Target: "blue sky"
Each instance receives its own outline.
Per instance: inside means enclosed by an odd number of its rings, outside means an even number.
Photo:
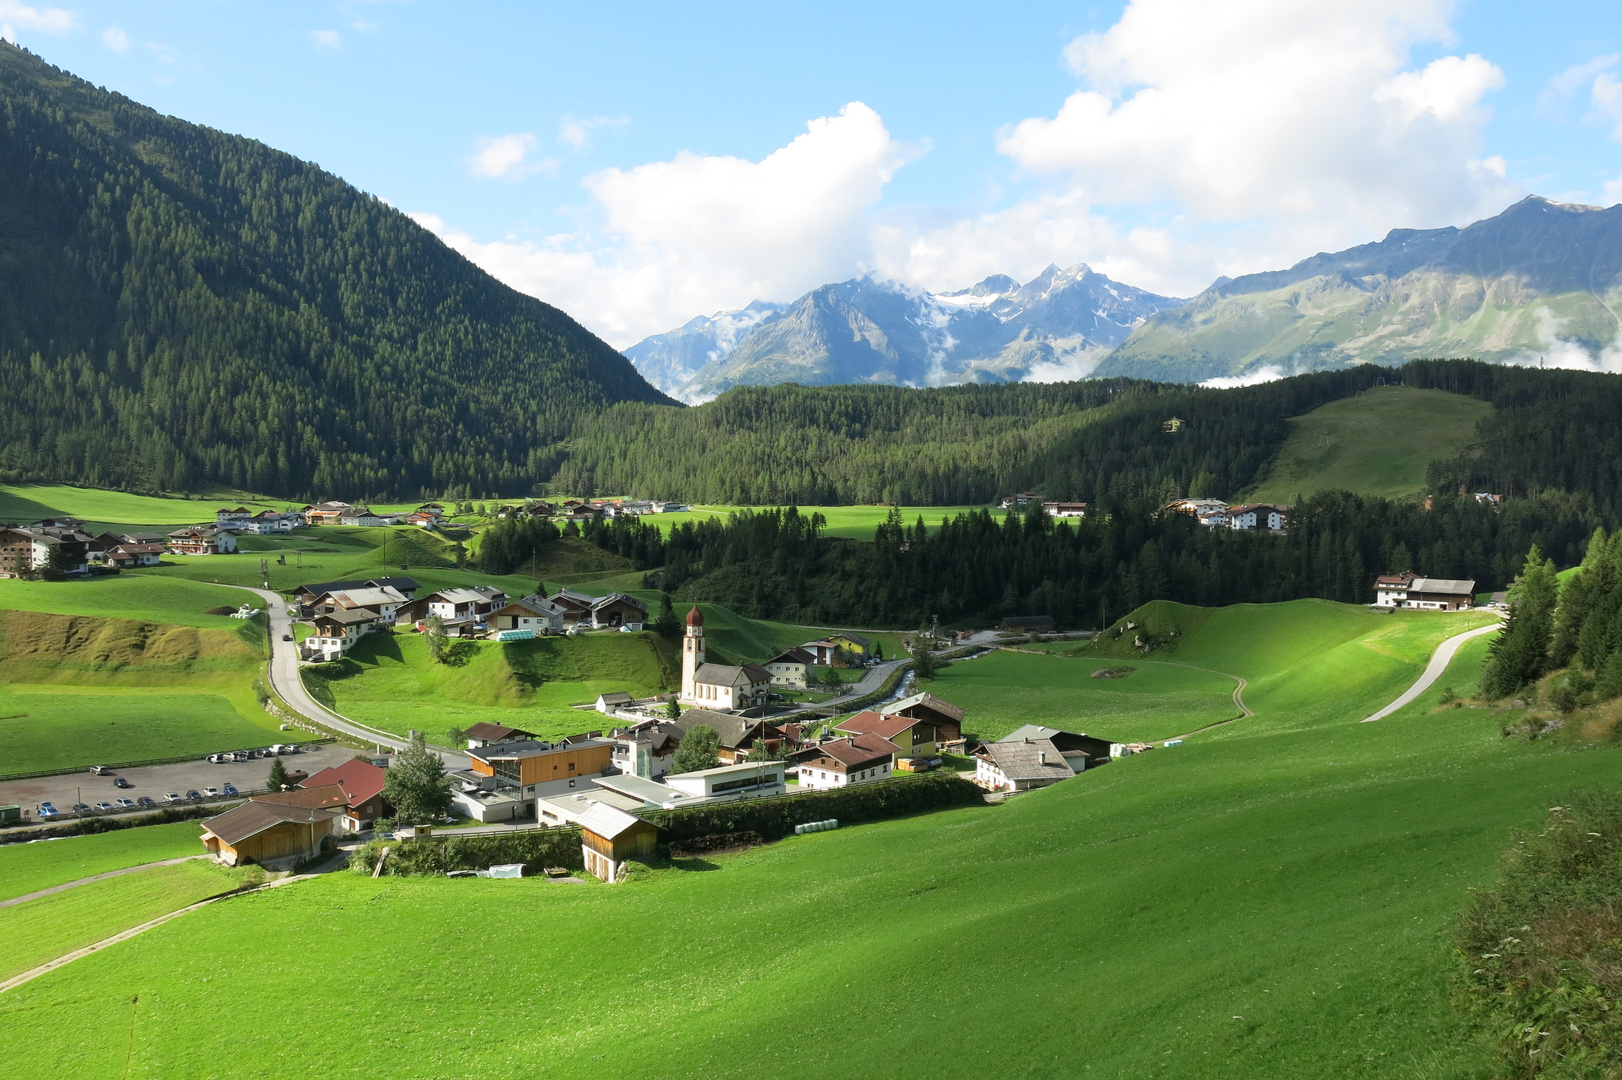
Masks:
[[[618,345],[751,298],[787,300],[820,283],[870,271],[924,288],[959,288],[995,271],[1028,279],[1049,262],[1085,262],[1134,285],[1186,296],[1219,275],[1271,268],[1402,227],[1468,223],[1529,192],[1607,205],[1622,199],[1622,13],[1615,2],[1540,6],[1424,0],[1136,0],[1131,4],[619,4],[147,2],[29,4],[0,0],[0,29],[53,63],[170,114],[259,139],[325,167],[410,213],[498,277],[561,306]]]

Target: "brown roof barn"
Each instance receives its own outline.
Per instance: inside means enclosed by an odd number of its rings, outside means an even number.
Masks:
[[[280,860],[295,860],[318,854],[324,838],[331,834],[338,815],[332,811],[257,801],[249,801],[204,822],[202,840],[209,854],[225,865],[267,864]]]

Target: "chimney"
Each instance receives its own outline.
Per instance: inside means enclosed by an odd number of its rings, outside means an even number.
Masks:
[[[1045,765],[1045,751],[1038,750],[1039,764]]]

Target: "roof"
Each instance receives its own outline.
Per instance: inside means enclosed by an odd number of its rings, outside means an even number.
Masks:
[[[1022,739],[1018,742],[1001,742],[984,744],[975,752],[984,756],[997,766],[1009,781],[1067,778],[1074,775],[1074,771],[1062,754],[1048,738]]]
[[[1425,578],[1416,578],[1408,587],[1410,592],[1471,596],[1474,595],[1476,582],[1472,580]]]
[[[381,604],[402,604],[406,602],[405,596],[397,590],[389,586],[369,586],[330,592],[321,595],[331,597],[334,603],[346,608],[363,607],[375,607]]]
[[[341,783],[330,783],[314,787],[303,787],[288,791],[267,793],[249,797],[254,801],[259,801],[297,807],[325,809],[345,805],[349,799]]]
[[[849,631],[839,631],[828,635],[827,640],[842,638],[846,639],[862,646],[864,649],[872,645],[872,641],[861,634]]]
[[[633,696],[630,692],[621,691],[601,694],[598,700],[604,704],[628,704],[634,700]]]
[[[742,745],[743,741],[754,737],[758,730],[767,726],[767,722],[759,719],[749,719],[699,708],[685,708],[677,719],[663,722],[681,733],[682,738],[695,727],[702,725],[713,727],[720,736],[721,745],[734,748]]]
[[[645,612],[649,609],[647,604],[635,598],[623,593],[613,593],[596,600],[593,604],[593,610],[621,602]]]
[[[250,800],[222,814],[204,821],[203,828],[226,844],[234,845],[284,823],[308,824],[336,818],[336,813],[327,810],[285,805],[257,800]]]
[[[481,603],[490,601],[490,591],[486,588],[451,588],[439,590],[424,599],[431,601],[437,600],[453,604]]]
[[[1241,513],[1253,511],[1271,510],[1286,513],[1294,507],[1286,505],[1276,504],[1249,503],[1229,507],[1229,513]]]
[[[1080,744],[1091,743],[1094,749],[1107,748],[1112,741],[1101,737],[1091,736],[1084,732],[1075,732],[1038,725],[1028,724],[1021,727],[997,742],[1019,742],[1029,739],[1047,739],[1060,749],[1061,753],[1074,753],[1087,749]]]
[[[857,734],[872,734],[887,740],[919,723],[931,723],[927,721],[898,715],[887,715],[871,710],[866,710],[856,714],[846,720],[835,725],[835,730]]]
[[[759,665],[751,664],[740,666],[731,666],[706,663],[698,668],[694,675],[695,683],[730,686],[737,686],[741,684],[771,682],[771,673]]]
[[[316,622],[326,621],[335,622],[345,626],[368,622],[373,622],[380,618],[379,613],[368,608],[340,608],[336,610],[321,613],[314,618]]]
[[[693,605],[689,610],[685,618],[685,625],[692,627],[701,627],[704,622],[703,616],[697,605]]]
[[[337,591],[374,586],[387,586],[403,592],[416,590],[421,586],[412,578],[401,576],[392,576],[369,579],[356,579],[316,583],[301,585],[294,589],[294,593],[318,596]]]
[[[581,827],[605,839],[611,840],[633,829],[639,824],[650,824],[620,809],[599,802],[595,803],[578,817]]]
[[[320,770],[303,781],[300,787],[317,787],[334,783],[341,784],[348,796],[349,806],[358,806],[384,791],[387,771],[361,758],[353,758],[341,765]]]
[[[546,617],[561,614],[561,608],[543,596],[535,594],[520,599],[511,601],[497,613],[505,613],[515,608],[519,608],[536,615]]]
[[[859,768],[870,762],[892,757],[900,752],[900,748],[885,738],[869,733],[819,744],[813,748],[809,748],[802,756],[809,757],[813,755],[829,757],[838,762],[847,769]]]
[[[569,745],[557,745],[542,741],[522,740],[499,743],[466,751],[468,757],[487,762],[498,760],[521,760],[553,753],[562,753],[587,745],[609,745],[610,741],[599,737],[571,741]]]
[[[791,663],[810,664],[815,662],[815,657],[803,648],[794,647],[767,661],[766,664]]]
[[[723,765],[701,770],[668,774],[667,780],[671,777],[702,777],[721,776],[751,772],[771,771],[775,768],[786,768],[786,764],[781,760],[761,760]]]
[[[959,723],[965,718],[966,712],[963,708],[938,698],[928,693],[919,693],[880,707],[878,711],[885,714],[901,713],[908,709],[921,706],[940,713]]]
[[[476,739],[491,742],[500,742],[509,740],[514,736],[525,738],[534,738],[534,733],[506,726],[485,722],[479,722],[466,729],[463,734],[469,739]]]
[[[596,597],[566,588],[561,588],[547,599],[554,604],[563,603],[588,609],[595,603]]]
[[[664,807],[706,801],[701,797],[696,797],[651,779],[623,773],[604,776],[595,776],[589,778],[596,786],[606,791],[641,800],[644,804]]]

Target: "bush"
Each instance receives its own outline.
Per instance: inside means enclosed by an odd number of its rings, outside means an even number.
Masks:
[[[577,870],[583,868],[580,833],[576,826],[516,833],[466,836],[439,836],[395,842],[372,840],[351,854],[350,867],[355,872],[370,876],[384,847],[394,848],[385,865],[384,876],[440,875],[448,871],[484,869],[497,864],[524,863],[526,875],[538,874],[546,866],[563,866]]]
[[[1498,887],[1478,894],[1455,928],[1455,959],[1464,995],[1496,1037],[1507,1077],[1589,1078],[1616,1076],[1622,1055],[1622,957],[1622,793],[1605,792],[1572,798],[1567,806],[1553,808],[1542,832],[1522,835],[1501,861]]]

